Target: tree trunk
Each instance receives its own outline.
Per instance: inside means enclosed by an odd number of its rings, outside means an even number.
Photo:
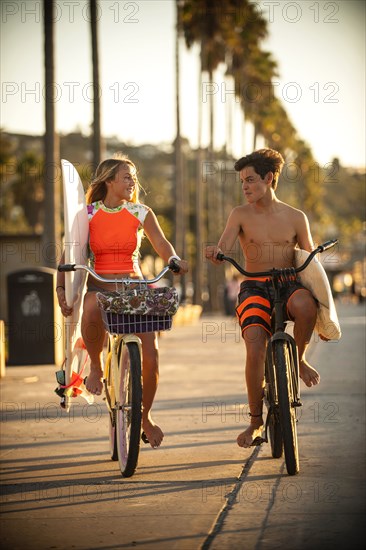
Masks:
[[[203,302],[202,298],[205,278],[204,273],[204,268],[207,264],[204,257],[204,252],[203,248],[205,235],[204,229],[205,223],[205,211],[203,197],[204,199],[204,184],[202,176],[202,104],[201,99],[202,77],[202,68],[200,68],[199,73],[198,116],[198,142],[196,162],[196,194],[195,207],[196,241],[195,274],[195,287],[194,302],[201,306]]]
[[[258,126],[255,122],[253,125],[254,130],[253,135],[253,151],[255,151],[256,150],[258,134]]]
[[[179,6],[177,0],[176,7],[176,41],[175,46],[176,68],[176,129],[175,152],[175,247],[178,254],[184,258],[186,254],[185,229],[185,205],[183,171],[183,165],[182,146],[180,122],[180,67],[179,44]],[[184,275],[181,277],[182,293],[182,300],[185,300],[186,294],[186,279]]]
[[[53,0],[44,0],[44,45],[45,67],[45,137],[44,141],[45,155],[44,182],[45,199],[44,200],[44,229],[42,243],[43,263],[45,266],[55,268],[60,260],[61,233],[60,226],[60,183],[58,175],[59,159],[59,143],[55,131],[55,90],[54,67],[54,4]]]
[[[220,227],[220,216],[221,208],[219,202],[218,183],[220,176],[219,164],[215,162],[214,153],[214,98],[212,93],[209,97],[209,107],[210,111],[209,115],[210,127],[209,129],[210,137],[207,173],[207,196],[208,211],[207,213],[208,223],[208,243],[213,245],[217,243],[222,227]],[[208,275],[210,302],[211,311],[220,311],[220,267],[215,269],[213,266],[209,266]],[[209,83],[213,84],[213,72],[209,70]]]
[[[100,94],[99,71],[98,35],[97,20],[97,9],[96,0],[90,0],[91,24],[91,35],[92,57],[93,89],[93,129],[92,146],[94,170],[101,161],[102,154],[101,121]]]
[[[241,157],[246,155],[247,149],[246,131],[247,127],[247,123],[245,113],[243,110],[243,119],[242,132],[241,134],[242,138],[241,149],[241,153],[240,155]]]

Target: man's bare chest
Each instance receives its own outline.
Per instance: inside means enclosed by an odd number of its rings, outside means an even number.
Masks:
[[[253,216],[249,217],[242,223],[241,230],[241,241],[247,243],[255,243],[260,244],[268,242],[277,243],[293,243],[296,239],[296,230],[290,218],[282,214],[281,216],[276,215],[270,216]]]

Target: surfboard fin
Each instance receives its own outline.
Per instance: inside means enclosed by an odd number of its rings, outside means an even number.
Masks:
[[[62,399],[60,404],[62,408],[65,408],[65,397],[78,397],[78,396],[82,397],[86,400],[88,404],[92,404],[94,401],[94,396],[86,388],[83,381],[82,377],[73,371],[70,384],[66,386],[65,381],[65,370],[60,370],[55,373],[58,384],[57,388],[53,391]]]

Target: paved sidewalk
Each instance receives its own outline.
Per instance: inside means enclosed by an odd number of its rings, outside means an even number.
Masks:
[[[1,385],[3,427],[1,455],[3,492],[2,501],[2,547],[6,549],[108,549],[131,548],[154,549],[243,548],[279,548],[290,544],[294,549],[363,547],[364,483],[364,442],[365,420],[364,397],[364,340],[363,309],[355,306],[341,306],[340,314],[344,322],[342,342],[335,344],[313,343],[312,360],[321,371],[323,383],[317,388],[303,391],[303,414],[299,425],[301,464],[301,475],[290,478],[285,474],[283,461],[270,459],[268,445],[253,451],[240,449],[235,442],[237,434],[248,421],[244,383],[244,348],[237,325],[227,317],[204,318],[194,326],[179,326],[161,337],[161,379],[153,416],[166,432],[163,445],[158,451],[143,446],[136,475],[124,480],[120,475],[117,464],[108,458],[108,420],[102,397],[89,407],[82,401],[77,401],[68,416],[60,409],[54,392],[54,366],[9,367]]]

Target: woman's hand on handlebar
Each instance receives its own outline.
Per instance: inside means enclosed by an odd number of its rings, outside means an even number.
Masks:
[[[179,271],[174,271],[173,269],[173,273],[176,275],[182,275],[188,272],[189,270],[188,266],[188,262],[185,260],[179,259],[181,260],[174,259],[174,264],[178,266],[179,267]]]
[[[68,306],[66,302],[65,295],[65,289],[60,286],[57,289],[57,296],[60,308],[63,316],[66,317],[70,316],[72,314],[73,308]]]
[[[217,255],[218,253],[222,253],[222,250],[217,246],[213,246],[211,245],[206,247],[205,253],[206,259],[217,265],[222,264],[222,261],[217,259]]]

